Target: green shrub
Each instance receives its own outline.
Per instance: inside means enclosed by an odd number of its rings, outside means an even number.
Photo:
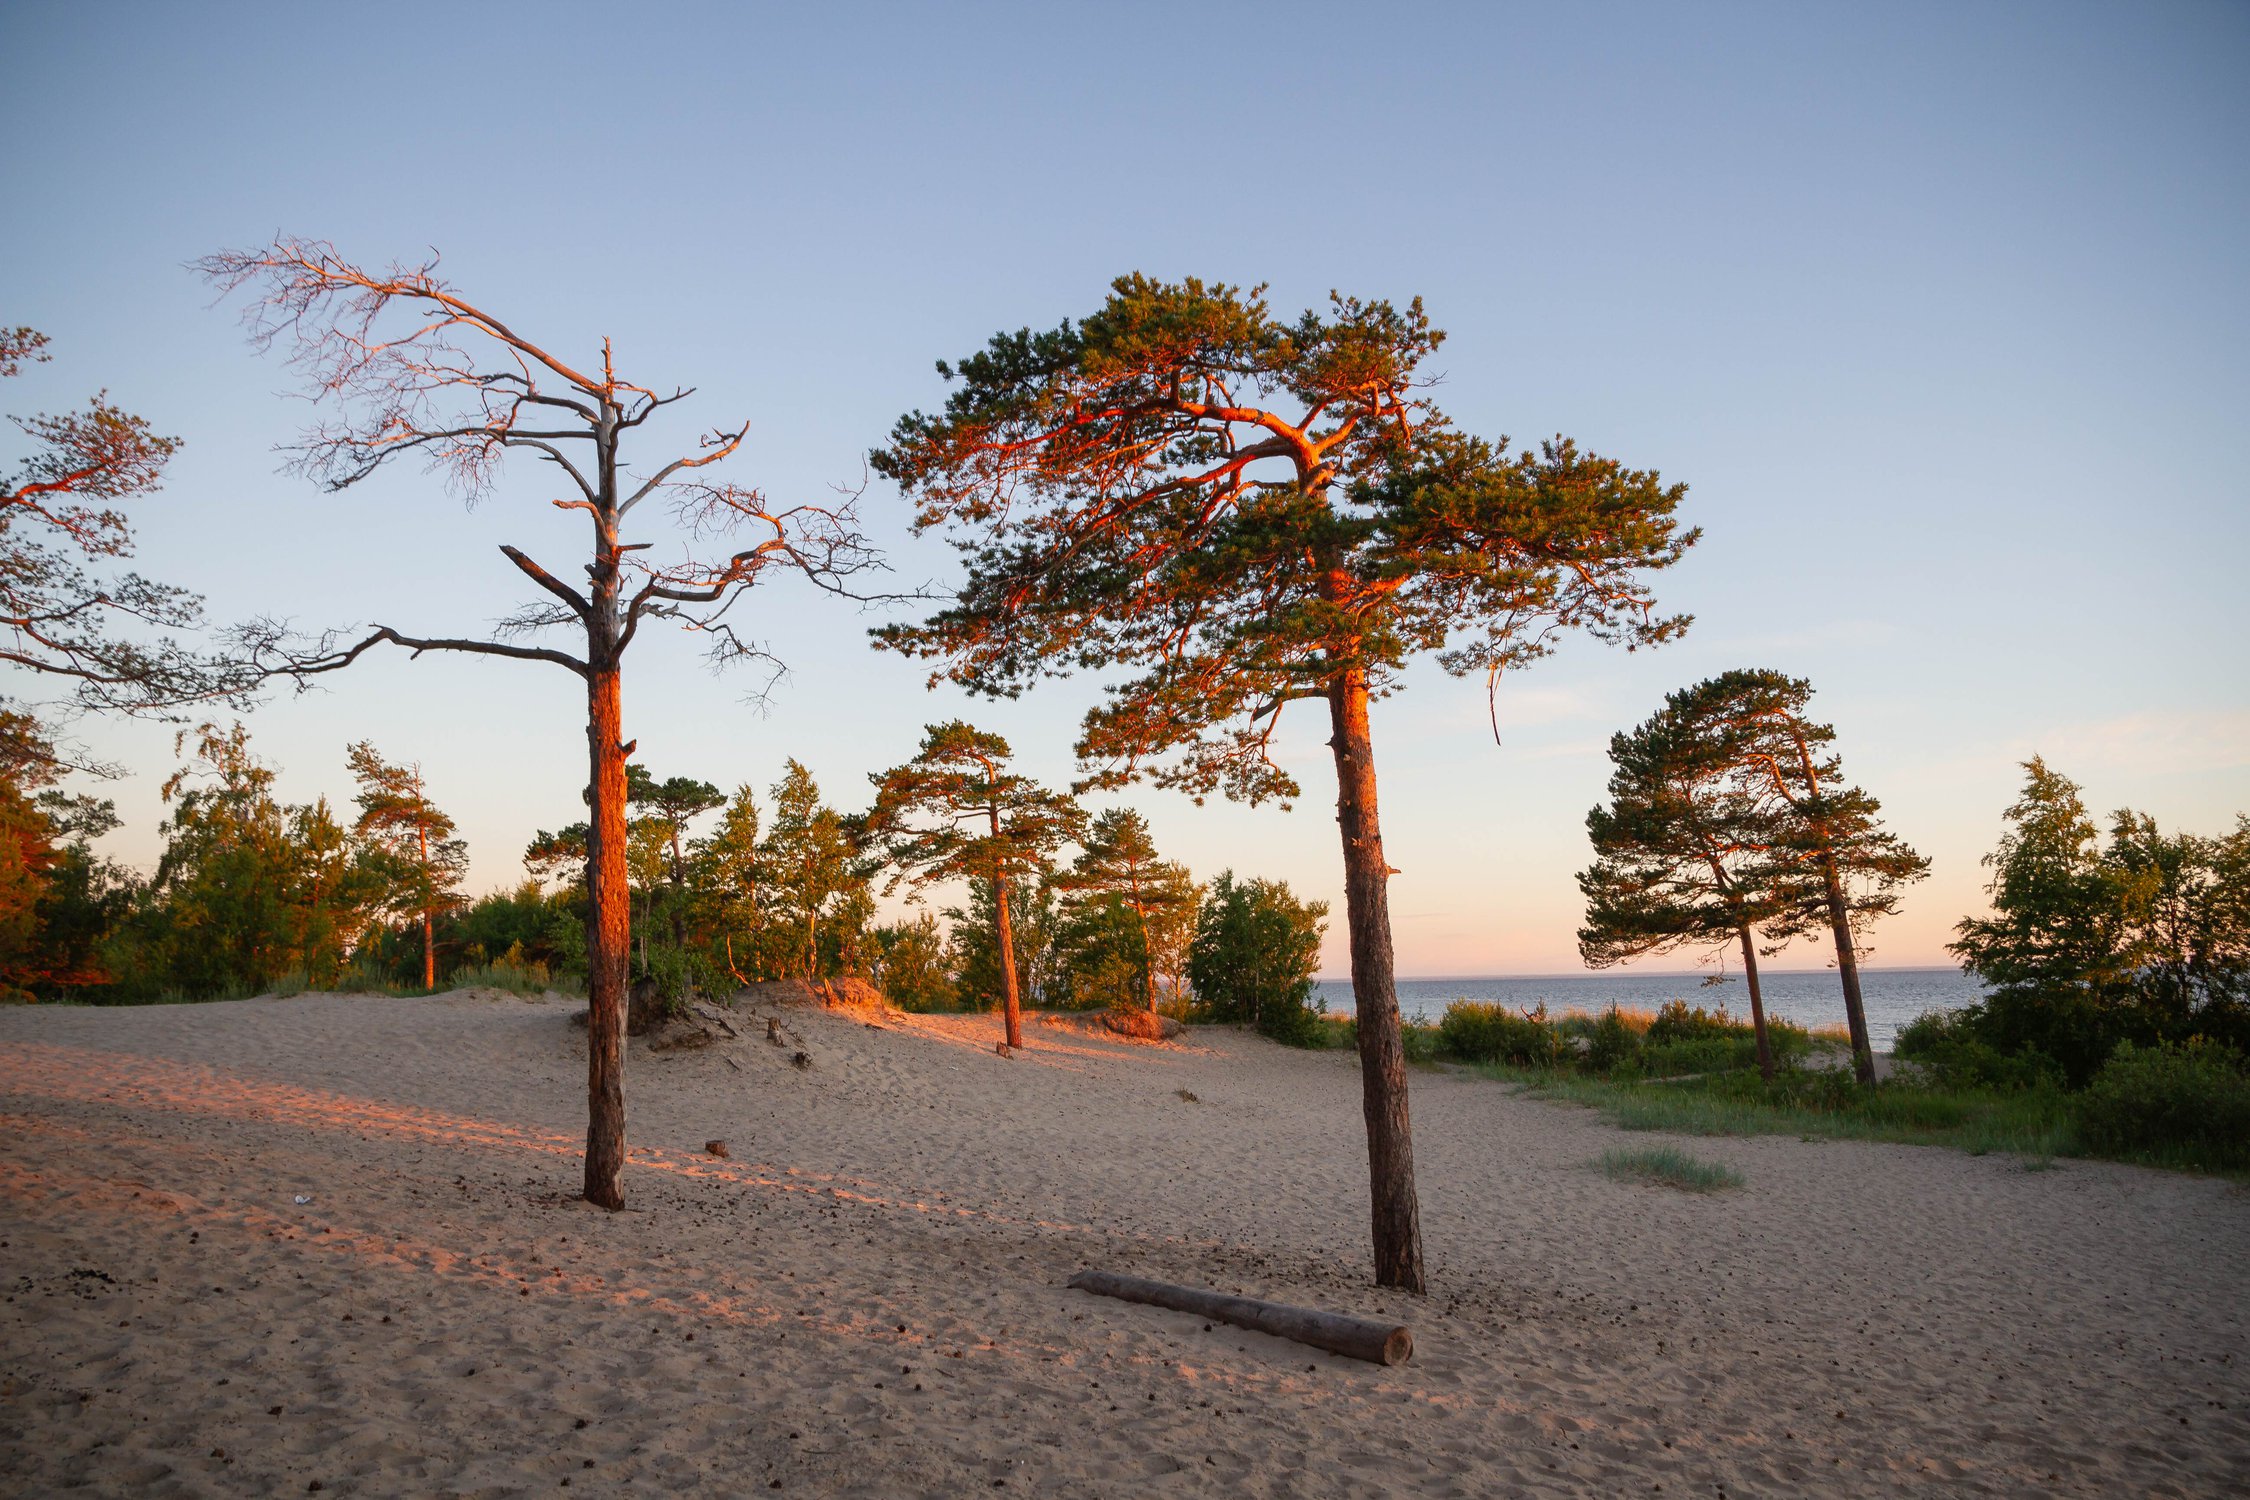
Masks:
[[[1699,1006],[1692,1007],[1682,1000],[1675,999],[1665,1003],[1646,1030],[1646,1041],[1653,1044],[1711,1040],[1750,1034],[1751,1029],[1747,1024],[1733,1021],[1723,1006],[1708,1011]]]
[[[1587,1035],[1587,1046],[1581,1062],[1587,1071],[1606,1074],[1638,1061],[1641,1038],[1615,1005],[1600,1013]]]
[[[1285,1044],[1313,1050],[1357,1050],[1357,1018],[1306,1006],[1293,1012],[1280,1013],[1293,1021],[1284,1029],[1276,1029],[1270,1018],[1261,1019],[1258,1029],[1266,1035]],[[1402,1018],[1401,1025],[1402,1050],[1408,1064],[1432,1065],[1443,1057],[1443,1044],[1437,1026]]]
[[[1651,1041],[1643,1044],[1638,1060],[1641,1074],[1647,1078],[1660,1079],[1756,1067],[1755,1040],[1749,1037],[1711,1036],[1699,1039],[1665,1042]]]
[[[723,970],[706,954],[694,950],[666,947],[653,947],[633,977],[637,980],[646,978],[654,981],[663,1014],[676,1017],[686,1013],[689,1000],[698,995],[709,997],[726,992],[727,980]]]
[[[1433,1065],[1440,1060],[1442,1049],[1439,1028],[1428,1023],[1403,1019],[1401,1029],[1402,1047],[1406,1061],[1411,1064]]]
[[[1324,1010],[1324,1001],[1311,1003],[1276,1003],[1259,1014],[1256,1030],[1269,1038],[1284,1045],[1315,1050],[1325,1049],[1329,1044],[1330,1027]]]
[[[1449,1004],[1436,1028],[1438,1045],[1445,1057],[1468,1062],[1505,1062],[1528,1067],[1553,1066],[1563,1051],[1560,1035],[1547,1019],[1544,1005],[1528,1016],[1499,1004],[1457,1000]]]
[[[545,962],[533,959],[524,959],[520,945],[511,945],[509,952],[496,962],[457,969],[444,982],[447,989],[492,988],[519,995],[537,995],[561,987]]]
[[[2171,1164],[2228,1170],[2250,1168],[2250,1075],[2241,1052],[2217,1044],[2193,1042],[2183,1046],[2121,1044],[2076,1102],[2079,1138],[2089,1149],[2107,1154],[2145,1156]]]
[[[1893,1047],[1895,1057],[1924,1069],[1938,1084],[1955,1089],[2010,1089],[2050,1087],[2060,1083],[2064,1072],[2036,1045],[2014,1053],[2003,1052],[1978,1033],[1975,1016],[1969,1011],[1934,1011],[1925,1013],[1900,1028]]]
[[[2073,1089],[2085,1087],[2122,1042],[2151,1043],[2161,1039],[2145,1011],[2106,1004],[2104,995],[2093,985],[2055,982],[1998,987],[1983,1000],[1956,1013],[1955,1034],[1974,1039],[2006,1057],[2034,1057],[2039,1065],[2058,1069]]]

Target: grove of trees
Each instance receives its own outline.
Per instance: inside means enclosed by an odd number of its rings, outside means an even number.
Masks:
[[[1208,899],[1182,865],[1162,859],[1143,819],[1114,808],[1088,821],[1073,800],[1005,773],[1006,742],[958,724],[935,726],[910,768],[877,778],[875,807],[851,814],[828,805],[810,771],[792,758],[770,790],[771,819],[751,785],[724,799],[697,777],[652,778],[632,762],[629,783],[644,790],[628,823],[632,969],[672,997],[759,981],[867,978],[906,1010],[1001,1010],[1024,1003],[1070,1009],[1147,1007],[1149,973],[1166,975],[1155,996],[1175,1016],[1254,1023],[1286,1040],[1308,1040],[1322,906],[1299,903],[1283,882],[1218,880]],[[225,998],[297,988],[409,992],[462,983],[575,988],[587,980],[590,903],[578,837],[541,833],[524,852],[525,881],[471,900],[459,889],[468,851],[418,766],[394,763],[369,741],[349,746],[344,762],[359,789],[357,819],[338,817],[325,802],[287,803],[244,726],[207,724],[181,737],[156,871],[144,878],[95,856],[89,842],[116,825],[109,803],[56,791],[50,762],[20,717],[0,725],[0,982],[14,998],[128,1002]],[[966,880],[967,905],[877,920],[879,888]],[[1142,914],[1088,872],[1112,868],[1121,839],[1131,844],[1145,895]],[[994,890],[1005,890],[1012,919],[1003,929]]]
[[[1141,812],[1079,803],[1145,779],[1192,796],[1292,803],[1304,790],[1273,752],[1290,704],[1322,704],[1333,765],[1377,1282],[1419,1292],[1426,1284],[1376,767],[1374,711],[1420,657],[1485,682],[1497,731],[1499,682],[1577,633],[1633,650],[1674,640],[1689,620],[1659,610],[1652,580],[1699,539],[1675,518],[1685,489],[1556,437],[1528,449],[1458,431],[1431,398],[1438,333],[1420,307],[1332,295],[1327,308],[1280,317],[1258,289],[1125,275],[1085,319],[998,335],[954,365],[941,408],[904,414],[868,461],[963,558],[958,586],[928,615],[878,626],[873,644],[930,664],[930,681],[1001,699],[1067,673],[1103,678],[1074,746],[1082,781],[1050,788],[1016,770],[1008,741],[959,719],[930,725],[912,757],[874,775],[867,808],[835,807],[795,758],[766,787],[644,758],[623,721],[623,658],[650,620],[691,632],[715,665],[775,661],[745,633],[746,594],[779,574],[843,599],[923,599],[871,591],[881,565],[853,505],[778,504],[720,473],[748,438],[744,421],[640,453],[692,390],[626,379],[606,338],[596,358],[570,358],[447,285],[433,261],[368,269],[318,241],[284,238],[196,263],[221,294],[241,296],[253,345],[282,353],[320,416],[292,448],[292,471],[342,493],[403,462],[472,503],[498,491],[511,456],[588,527],[575,569],[499,548],[528,601],[473,638],[413,633],[389,622],[304,635],[268,619],[213,633],[195,596],[121,567],[133,550],[124,504],[154,494],[178,443],[97,394],[81,413],[13,419],[31,449],[0,487],[0,659],[58,697],[0,704],[0,997],[122,1001],[238,995],[287,986],[431,990],[449,978],[515,985],[583,984],[590,1001],[585,1197],[622,1207],[628,986],[674,998],[764,980],[870,979],[906,1009],[997,1009],[1006,1048],[1022,1047],[1026,1005],[1168,1011],[1313,1045],[1333,1037],[1311,995],[1327,905],[1228,869],[1206,884],[1162,852]],[[1846,770],[1806,680],[1746,668],[1694,683],[1613,742],[1606,802],[1591,811],[1580,954],[1594,968],[1697,948],[1740,955],[1763,1087],[1781,1067],[1760,989],[1759,960],[1809,937],[1833,955],[1858,1086],[1876,1081],[1858,969],[1869,931],[1929,869]],[[2145,814],[2117,812],[2104,842],[2071,783],[2035,759],[1992,864],[1992,915],[1963,921],[1952,948],[1988,998],[1901,1040],[1927,1056],[1991,1058],[2080,1087],[2132,1047],[2213,1047],[2234,1071],[2250,1038],[2250,821],[2219,837],[2166,834]],[[448,792],[364,739],[345,750],[355,809],[285,801],[240,722],[201,722],[204,704],[243,709],[270,683],[306,685],[384,645],[541,664],[570,673],[586,708],[585,790],[523,849],[523,881],[473,899]],[[80,787],[116,772],[74,751],[65,731],[75,713],[158,715],[181,724],[154,869],[127,870],[95,852],[116,808]],[[1549,1020],[1469,1005],[1447,1018],[1458,1056],[1551,1063],[1565,1038]],[[1726,1020],[1683,1005],[1648,1023],[1637,1057],[1745,1046]],[[42,335],[0,329],[0,378],[48,356]],[[1627,1025],[1617,1010],[1578,1040],[1599,1057]]]
[[[1680,947],[1735,943],[1742,957],[1763,1075],[1774,1071],[1756,963],[1761,942],[1774,950],[1811,931],[1828,936],[1840,978],[1856,1073],[1864,1084],[1876,1079],[1858,972],[1866,927],[1896,909],[1900,887],[1926,875],[1928,862],[1879,823],[1880,802],[1844,781],[1833,728],[1805,717],[1811,684],[1770,671],[1738,669],[1671,694],[1657,716],[1612,739],[1611,802],[1590,812],[1588,826],[1598,860],[1578,877],[1588,905],[1580,952],[1592,968]]]
[[[1965,1041],[2000,1057],[2027,1061],[2077,1087],[2089,1082],[2119,1047],[2203,1044],[2250,1053],[2250,818],[2239,814],[2232,829],[2216,836],[2163,832],[2152,816],[2124,808],[2112,814],[2105,840],[2072,780],[2036,757],[2024,764],[2024,788],[2005,814],[2008,830],[1987,860],[1992,915],[1960,921],[1951,950],[1989,991],[1982,1002],[1928,1027],[1917,1042]]]

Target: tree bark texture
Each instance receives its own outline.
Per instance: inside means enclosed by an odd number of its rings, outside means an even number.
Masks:
[[[623,1089],[630,925],[630,897],[627,874],[625,796],[626,751],[622,739],[621,676],[614,658],[604,661],[598,654],[588,674],[591,811],[587,868],[591,909],[588,924],[589,998],[588,1136],[585,1163],[585,1198],[596,1205],[613,1210],[624,1207],[623,1172],[626,1156],[626,1118]]]
[[[996,913],[996,935],[1002,980],[1005,1039],[1010,1050],[1021,1048],[1020,1003],[1009,896],[1009,883],[1004,876],[995,876],[993,883]]]
[[[1756,959],[1754,936],[1748,925],[1737,929],[1743,961],[1753,1023],[1757,1061],[1762,1079],[1770,1083],[1775,1075]]]
[[[1388,866],[1382,846],[1369,724],[1367,678],[1356,667],[1334,678],[1329,687],[1333,735],[1331,742],[1339,783],[1338,814],[1344,855],[1346,907],[1369,1159],[1373,1240],[1378,1284],[1422,1294],[1425,1284],[1414,1175],[1408,1091],[1387,899]]]
[[[423,796],[418,768],[415,774],[418,822],[417,826],[418,852],[426,895],[430,890],[430,868],[428,844],[428,808]],[[424,991],[435,990],[433,912],[426,904],[421,914],[424,943]]]
[[[1870,1037],[1866,1021],[1848,909],[1840,876],[1833,854],[1823,853],[1821,862],[1839,972],[1841,978],[1856,1074],[1862,1084],[1872,1085],[1876,1081]]]
[[[1143,960],[1142,973],[1145,1007],[1150,1014],[1158,1012],[1158,992],[1154,953],[1144,904],[1136,883],[1133,893],[1132,907],[1143,943]]]

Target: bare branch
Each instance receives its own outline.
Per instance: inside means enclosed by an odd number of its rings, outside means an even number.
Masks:
[[[328,631],[306,647],[281,623],[263,619],[246,628],[245,640],[263,677],[293,679],[303,688],[306,678],[343,670],[376,645],[391,644],[405,648],[417,656],[427,651],[446,651],[553,663],[584,677],[588,669],[584,662],[559,650],[513,645],[501,642],[409,636],[382,625],[357,641],[343,644],[340,632]]]
[[[580,620],[588,619],[592,607],[583,595],[554,576],[515,547],[504,544],[499,549],[515,566],[543,588],[560,599],[572,609]]]

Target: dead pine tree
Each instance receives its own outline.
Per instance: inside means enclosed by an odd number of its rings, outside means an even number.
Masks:
[[[886,627],[878,637],[974,691],[1009,697],[1045,673],[1124,671],[1088,718],[1078,751],[1099,787],[1147,774],[1199,796],[1217,791],[1252,802],[1298,795],[1298,784],[1266,753],[1284,709],[1303,699],[1326,704],[1336,771],[1378,1282],[1419,1291],[1424,1283],[1407,1092],[1370,715],[1412,655],[1435,650],[1450,671],[1495,675],[1543,655],[1571,628],[1632,646],[1668,640],[1686,621],[1658,616],[1643,574],[1672,564],[1693,540],[1671,518],[1684,489],[1556,440],[1528,453],[1454,433],[1429,399],[1421,364],[1441,340],[1420,307],[1334,296],[1327,312],[1277,319],[1259,291],[1131,275],[1084,321],[1002,335],[942,375],[957,383],[940,412],[905,415],[872,463],[915,503],[917,528],[949,530],[968,564],[957,602],[921,624]]]
[[[851,503],[772,509],[757,491],[707,476],[743,445],[748,424],[706,432],[690,451],[628,475],[624,451],[650,421],[693,392],[676,388],[667,395],[619,376],[606,338],[597,367],[571,363],[460,294],[437,276],[437,261],[368,270],[322,242],[284,237],[256,250],[219,252],[195,267],[224,294],[247,294],[245,320],[257,349],[281,348],[326,418],[302,434],[291,468],[333,491],[345,490],[392,464],[416,460],[472,502],[489,492],[510,453],[546,463],[565,489],[551,504],[587,517],[589,550],[581,588],[510,545],[500,551],[545,597],[501,622],[490,639],[431,638],[384,625],[305,642],[269,627],[258,645],[263,669],[300,680],[346,667],[379,644],[543,663],[576,675],[585,690],[589,760],[589,1111],[584,1192],[591,1203],[622,1208],[626,1137],[623,1073],[629,942],[626,763],[635,746],[623,732],[622,658],[649,618],[703,633],[714,664],[767,656],[728,621],[729,607],[773,570],[792,571],[829,592],[848,593],[852,577],[880,564],[857,528]],[[652,562],[649,540],[628,540],[627,525],[651,500],[666,504],[689,541],[735,537],[702,555],[687,545],[679,562]],[[534,642],[558,628],[583,636],[582,654]]]

